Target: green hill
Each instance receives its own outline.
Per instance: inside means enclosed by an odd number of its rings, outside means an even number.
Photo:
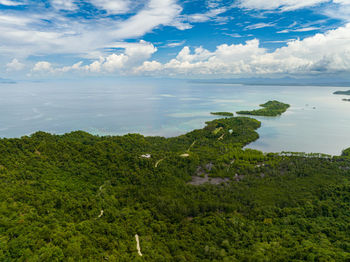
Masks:
[[[350,257],[350,160],[346,150],[342,157],[300,154],[267,154],[254,150],[241,148],[259,137],[255,130],[261,125],[259,121],[244,116],[210,121],[205,127],[175,138],[145,137],[136,133],[123,136],[99,137],[80,131],[58,136],[40,132],[17,139],[0,139],[0,261],[249,261],[348,261]],[[139,237],[141,257],[136,248],[136,233]]]

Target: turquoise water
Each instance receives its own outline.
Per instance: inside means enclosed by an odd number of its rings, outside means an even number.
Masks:
[[[256,109],[259,104],[274,99],[291,104],[291,108],[283,115],[275,118],[265,117],[255,117],[262,121],[262,126],[258,131],[261,139],[247,146],[267,152],[294,151],[340,154],[341,150],[350,146],[350,102],[340,101],[344,97],[331,94],[337,90],[345,90],[349,88],[304,86],[251,86],[220,84],[202,84],[179,80],[104,80],[90,80],[83,81],[70,81],[6,84],[0,84],[0,137],[18,137],[30,134],[39,130],[60,134],[80,129],[98,135],[119,135],[129,133],[140,133],[147,135],[176,136],[204,126],[205,121],[216,118],[210,115],[210,111],[232,111]]]

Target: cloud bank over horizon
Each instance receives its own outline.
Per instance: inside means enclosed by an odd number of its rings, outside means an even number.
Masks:
[[[217,0],[195,1],[159,0],[86,0],[82,1],[66,0],[34,1],[0,0],[0,60],[2,64],[0,76],[16,78],[53,78],[67,76],[81,77],[88,75],[98,76],[113,75],[145,75],[156,76],[217,78],[294,75],[313,76],[328,74],[333,75],[345,75],[350,72],[350,1],[346,0],[270,0],[266,1],[252,0],[223,1]]]

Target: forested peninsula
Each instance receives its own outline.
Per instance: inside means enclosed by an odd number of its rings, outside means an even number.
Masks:
[[[237,114],[244,115],[266,116],[276,116],[280,115],[286,111],[290,106],[291,105],[287,104],[274,100],[273,101],[269,101],[264,104],[262,104],[259,106],[264,108],[256,110],[248,111],[238,111]]]
[[[350,261],[350,149],[344,150],[342,157],[318,154],[288,153],[264,153],[242,147],[259,138],[257,131],[261,122],[247,117],[228,117],[207,122],[205,127],[174,138],[148,137],[137,134],[101,137],[78,131],[63,135],[54,135],[42,132],[16,139],[0,139],[0,229],[1,233],[0,252],[0,261],[293,261]]]

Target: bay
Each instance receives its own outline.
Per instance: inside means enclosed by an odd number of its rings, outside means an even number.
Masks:
[[[257,86],[211,83],[194,83],[186,80],[166,79],[122,79],[88,79],[84,81],[71,80],[38,82],[20,82],[16,84],[0,84],[0,137],[18,137],[31,134],[39,130],[57,134],[80,130],[99,135],[120,135],[128,133],[140,133],[144,135],[176,136],[204,126],[205,122],[218,117],[209,115],[214,111],[225,111],[232,112],[255,109],[261,104],[269,100],[278,100],[292,105],[281,117],[254,117],[262,122],[262,126],[258,131],[260,138],[246,147],[269,152],[291,151],[298,152],[316,152],[339,155],[344,148],[350,147],[350,102],[341,101],[346,96],[338,96],[331,94],[338,90],[347,90],[347,87],[317,86]]]

